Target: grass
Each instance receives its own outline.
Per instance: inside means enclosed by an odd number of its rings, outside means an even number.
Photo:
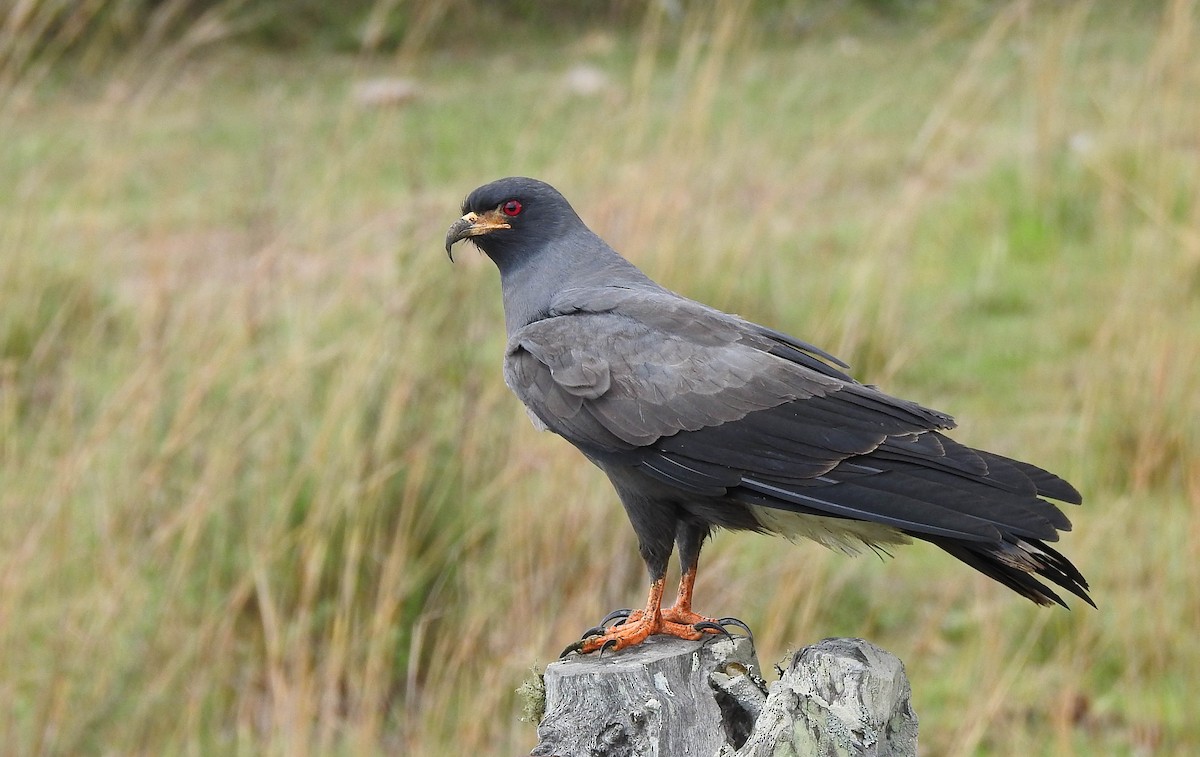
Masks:
[[[795,40],[746,38],[735,7],[673,23],[652,17],[632,39],[603,32],[502,50],[434,49],[407,62],[425,94],[407,107],[370,110],[352,103],[353,81],[395,71],[388,60],[318,54],[279,56],[226,44],[71,73],[68,62],[4,78],[0,202],[0,742],[18,754],[519,754],[535,741],[514,689],[607,610],[639,601],[645,582],[631,532],[605,480],[556,438],[535,433],[501,382],[498,282],[487,261],[464,250],[453,267],[442,259],[441,239],[466,191],[501,174],[540,175],[562,188],[594,229],[672,289],[803,336],[850,361],[860,378],[959,416],[961,440],[1041,463],[1077,483],[1087,499],[1063,545],[1093,582],[1099,611],[1036,609],[928,547],[907,548],[886,563],[753,536],[719,534],[706,552],[698,606],[749,621],[765,663],[827,635],[865,636],[906,660],[927,754],[1190,754],[1200,742],[1190,694],[1200,662],[1200,447],[1200,351],[1200,108],[1195,3],[1174,0],[1157,13],[1109,3],[1005,4],[986,14],[948,14],[922,25],[863,19]],[[564,92],[560,76],[575,62],[606,70],[612,89],[592,98]]]

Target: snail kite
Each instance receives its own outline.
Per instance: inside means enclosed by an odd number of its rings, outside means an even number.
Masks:
[[[1049,499],[1078,505],[1081,495],[1065,480],[1033,465],[959,444],[943,433],[955,426],[952,417],[854,381],[837,358],[799,339],[684,298],[658,285],[591,231],[557,190],[539,180],[506,177],[472,191],[446,236],[446,249],[468,238],[500,269],[508,341],[504,361],[504,380],[526,407],[535,425],[563,436],[609,476],[635,531],[652,582],[645,610],[617,612],[566,651],[588,652],[636,645],[653,633],[696,639],[737,621],[705,617],[692,611],[692,590],[702,543],[714,527],[805,537],[852,554],[865,546],[882,550],[917,539],[929,542],[1037,604],[1065,603],[1039,576],[1090,603],[1087,580],[1067,558],[1048,545],[1072,524]],[[677,545],[683,571],[676,602],[666,609],[661,604],[668,561]]]

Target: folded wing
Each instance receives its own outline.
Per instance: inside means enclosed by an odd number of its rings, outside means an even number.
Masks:
[[[666,292],[608,288],[564,291],[549,316],[516,332],[508,345],[505,376],[510,386],[540,421],[595,459],[628,464],[688,495],[788,512],[877,523],[929,541],[1036,602],[1062,601],[1028,574],[1033,571],[1087,600],[1085,580],[1066,559],[1045,545],[1071,526],[1066,516],[1043,496],[1077,504],[1081,496],[1066,481],[1037,467],[959,444],[941,432],[954,426],[951,417],[857,383],[831,364],[835,359],[805,343]]]

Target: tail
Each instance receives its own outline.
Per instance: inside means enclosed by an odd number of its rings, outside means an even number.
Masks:
[[[963,541],[913,534],[936,545],[963,562],[1039,605],[1056,604],[1067,607],[1062,598],[1051,588],[1034,577],[1039,576],[1079,597],[1090,605],[1096,607],[1088,592],[1090,586],[1079,570],[1063,555],[1039,540],[1008,537],[997,543]]]

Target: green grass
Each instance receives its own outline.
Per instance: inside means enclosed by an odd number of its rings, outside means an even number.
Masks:
[[[95,73],[73,76],[67,63],[7,85],[0,122],[0,358],[0,744],[23,754],[521,754],[536,740],[514,691],[529,673],[611,608],[641,601],[645,581],[631,531],[607,483],[560,440],[534,432],[499,376],[503,346],[497,278],[488,261],[466,249],[447,265],[441,241],[464,193],[508,173],[540,176],[560,186],[595,230],[672,289],[802,336],[848,359],[861,379],[957,415],[961,440],[1040,463],[1077,483],[1087,498],[1062,546],[1092,580],[1099,611],[1036,609],[929,547],[907,548],[885,563],[749,535],[719,534],[706,552],[698,609],[740,616],[755,627],[764,663],[828,635],[866,636],[907,662],[926,754],[1189,754],[1200,742],[1191,695],[1200,661],[1200,398],[1200,141],[1200,69],[1193,3],[1173,2],[1159,16],[1110,4],[1016,4],[917,23],[868,18],[795,40],[744,38],[733,10],[624,37],[603,32],[505,49],[432,48],[409,63],[425,93],[403,108],[361,109],[349,97],[355,80],[396,72],[389,60],[317,54],[274,55],[225,44],[197,53],[93,66]],[[590,99],[563,92],[560,75],[578,61],[609,72],[612,91]]]

